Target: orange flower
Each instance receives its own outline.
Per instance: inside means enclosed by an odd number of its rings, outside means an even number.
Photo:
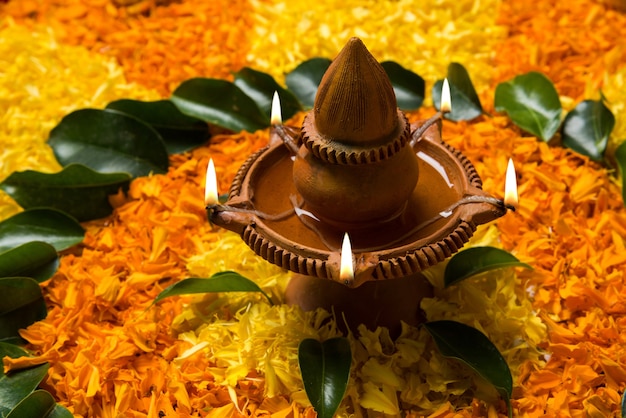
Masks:
[[[125,69],[125,74],[129,81],[135,81],[160,92],[165,98],[183,81],[198,75],[205,77],[232,78],[232,72],[244,67],[251,31],[246,30],[251,24],[251,8],[246,0],[189,1],[185,2],[172,1],[157,8],[153,0],[144,1],[122,8],[112,1],[72,0],[61,2],[53,0],[13,1],[0,7],[3,15],[11,16],[18,22],[31,26],[33,21],[51,26],[65,44],[83,45],[91,50],[116,59]]]
[[[164,299],[157,307],[150,307],[155,296],[168,285],[193,273],[208,275],[229,263],[240,263],[242,270],[264,276],[260,279],[278,301],[285,276],[246,254],[237,238],[208,226],[202,201],[204,172],[210,157],[217,165],[220,193],[226,192],[238,167],[253,152],[267,143],[267,132],[214,135],[209,145],[183,155],[172,156],[169,173],[133,180],[128,196],[112,197],[116,212],[107,219],[86,223],[87,234],[83,245],[64,254],[59,272],[42,287],[50,309],[47,318],[21,331],[36,357],[3,360],[7,371],[49,362],[51,367],[43,385],[77,416],[269,416],[313,416],[300,385],[294,351],[296,341],[303,335],[331,335],[335,332],[326,313],[305,314],[286,306],[271,307],[237,296]],[[430,318],[454,315],[488,332],[512,365],[515,384],[513,404],[517,417],[617,417],[620,397],[626,384],[626,291],[624,286],[626,215],[620,189],[606,169],[568,150],[548,145],[520,132],[507,118],[495,115],[459,123],[443,122],[444,139],[472,160],[488,192],[501,196],[507,159],[512,156],[519,174],[520,208],[477,234],[476,240],[501,246],[535,267],[534,271],[498,275],[496,281],[477,280],[461,290],[441,290],[423,306]],[[409,24],[401,29],[418,38],[384,43],[384,52],[397,61],[408,55],[407,46],[427,42],[431,51],[442,52],[429,38],[448,48],[453,34],[468,67],[486,71],[471,75],[492,89],[480,94],[486,109],[492,112],[493,86],[530,69],[545,72],[555,83],[566,109],[597,91],[605,83],[612,83],[614,106],[623,106],[626,16],[590,0],[568,2],[501,2],[497,17],[481,7],[481,2],[444,2],[459,18],[440,29],[436,18],[429,33]],[[54,29],[66,44],[80,44],[121,62],[125,76],[168,95],[181,80],[195,76],[232,77],[231,72],[244,66],[251,45],[253,9],[245,2],[174,2],[157,8],[155,2],[138,2],[136,8],[117,6],[109,0],[13,1],[0,7],[3,16],[13,16],[19,24],[45,23]],[[502,416],[503,405],[469,398],[490,399],[478,384],[434,354],[425,334],[406,326],[403,337],[393,342],[383,330],[363,331],[355,338],[358,382],[350,386],[342,412],[369,409],[435,418]],[[413,10],[387,16],[398,21],[429,21],[435,13]],[[91,93],[95,104],[121,75],[112,64],[110,77]],[[427,58],[428,72],[443,71],[451,54]],[[262,2],[257,16],[280,14],[281,3]],[[314,50],[307,37],[292,39],[298,54]],[[363,7],[346,9],[353,20],[362,19],[368,12]],[[67,83],[54,81],[45,93],[65,91]],[[279,50],[280,69],[296,63]],[[37,90],[31,88],[18,110],[26,108]],[[26,58],[21,60],[51,73],[51,67]],[[430,108],[410,114],[412,120],[434,113]],[[49,129],[60,114],[42,115]],[[484,31],[476,17],[488,22],[493,32]],[[616,112],[620,129],[626,126],[622,112]],[[373,30],[371,37],[380,43],[386,39]],[[7,63],[12,75],[24,71]],[[304,16],[299,29],[309,34]],[[261,43],[253,45],[260,60]],[[384,10],[398,11],[390,1]],[[28,86],[42,77],[28,77]],[[13,156],[24,149],[12,147]]]

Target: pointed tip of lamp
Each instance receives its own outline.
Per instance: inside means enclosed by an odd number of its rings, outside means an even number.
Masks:
[[[315,124],[317,129],[324,137],[344,143],[355,144],[379,143],[395,135],[399,125],[395,92],[387,74],[382,66],[372,55],[359,38],[351,38],[330,65],[320,83],[314,105]]]

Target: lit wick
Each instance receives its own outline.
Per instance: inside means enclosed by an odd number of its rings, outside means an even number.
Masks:
[[[277,128],[282,125],[282,121],[280,99],[277,91],[275,91],[273,95],[271,110],[270,115],[270,122],[271,126],[270,133],[269,145],[272,146],[285,140],[281,138]]]
[[[451,112],[452,107],[451,102],[451,94],[448,80],[447,78],[443,80],[441,95],[440,110],[432,116],[424,121],[425,122],[411,134],[411,142],[410,140],[411,147],[415,148],[415,146],[419,140],[429,127],[430,128],[433,124],[440,122],[444,114]]]
[[[219,201],[218,198],[218,194],[216,174],[214,163],[211,157],[209,162],[206,174],[205,199],[204,199],[206,207],[211,207],[217,205]]]
[[[440,108],[440,112],[443,114],[451,112],[452,108],[451,101],[451,93],[448,81],[446,77],[443,82],[441,96]]]
[[[279,96],[277,91],[275,91],[273,97],[272,102],[270,122],[272,126],[282,125],[282,120],[280,100]]]
[[[271,125],[269,145],[272,146],[282,141],[289,149],[292,155],[297,155],[299,148],[292,138],[293,131],[289,127],[285,127],[282,122],[282,113],[279,95],[277,91],[275,91],[273,96],[270,117],[270,121]]]
[[[339,276],[341,280],[345,282],[351,282],[354,278],[354,258],[348,233],[345,233],[342,244],[340,263],[340,272]]]
[[[519,200],[518,198],[517,183],[516,174],[514,166],[512,159],[509,159],[507,168],[506,173],[505,186],[504,199],[504,203],[506,207],[514,211],[517,209]]]
[[[275,214],[269,214],[253,209],[243,208],[220,204],[217,183],[216,172],[213,160],[210,158],[206,173],[205,200],[205,204],[208,214],[209,220],[212,224],[212,217],[222,212],[234,212],[250,214],[257,216],[262,219],[276,221],[284,219],[294,214],[294,209],[289,209],[281,213]]]

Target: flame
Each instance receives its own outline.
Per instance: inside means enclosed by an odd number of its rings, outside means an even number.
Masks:
[[[277,91],[275,91],[272,99],[271,116],[270,121],[271,125],[282,125],[282,121],[280,99]]]
[[[451,107],[451,95],[449,83],[446,77],[443,82],[441,95],[440,112],[445,113],[451,112],[452,108]]]
[[[517,208],[519,199],[518,198],[517,183],[516,174],[514,166],[512,159],[509,159],[506,174],[505,184],[504,201],[505,204]]]
[[[209,162],[206,174],[205,199],[205,205],[209,206],[218,204],[218,193],[216,173],[214,163],[211,157]]]
[[[339,276],[342,281],[348,280],[352,280],[354,277],[354,259],[353,255],[350,240],[347,232],[346,234],[345,232],[342,244],[341,255],[341,259],[340,272]]]

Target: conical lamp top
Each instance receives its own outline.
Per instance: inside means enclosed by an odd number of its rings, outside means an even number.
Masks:
[[[397,102],[390,80],[382,67],[371,54],[359,38],[351,38],[329,67],[321,81],[316,97],[314,107],[315,125],[321,136],[331,140],[357,145],[362,144],[367,146],[386,141],[397,134],[398,121]]]

